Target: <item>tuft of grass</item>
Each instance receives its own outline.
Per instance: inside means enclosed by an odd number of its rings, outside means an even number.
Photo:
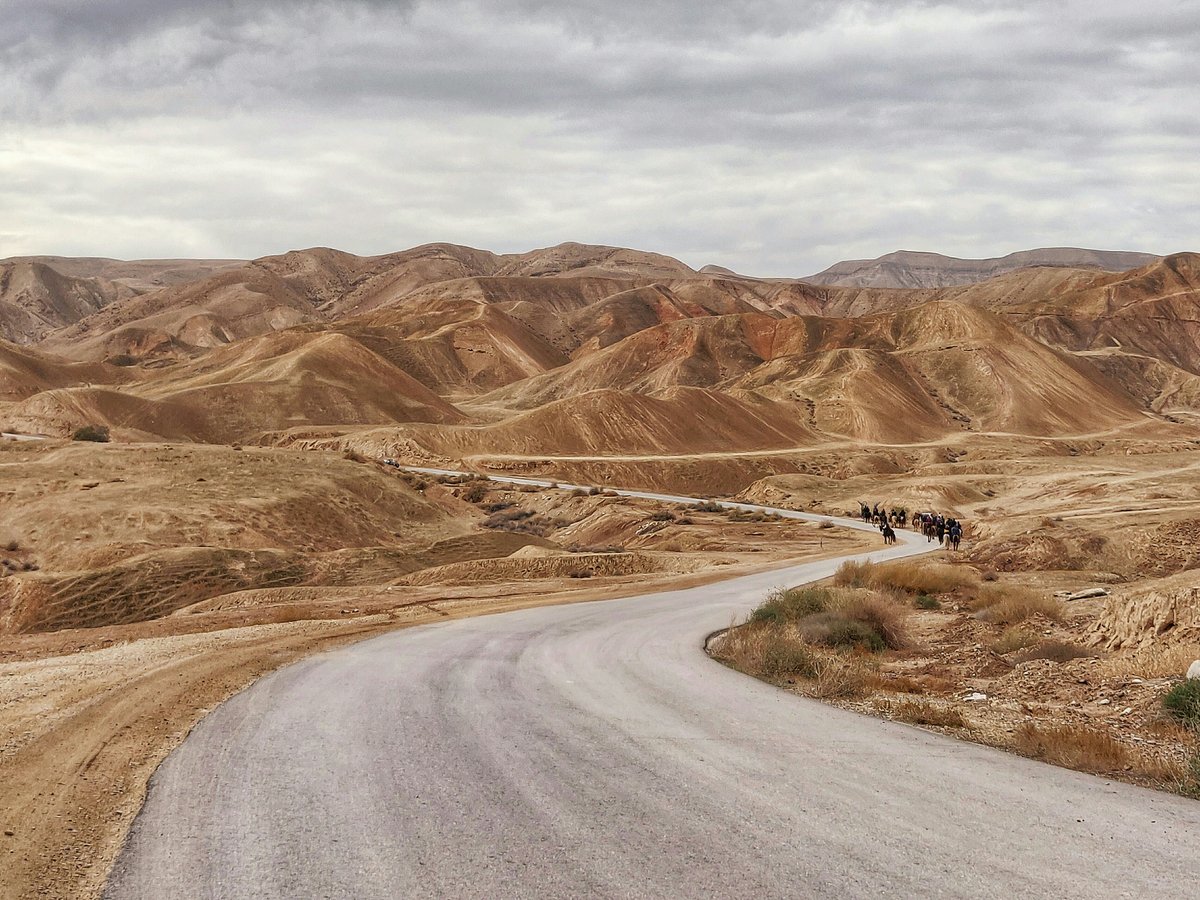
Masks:
[[[885,708],[889,715],[893,718],[910,724],[952,728],[967,728],[968,724],[959,710],[952,707],[935,705],[925,701],[904,700],[888,704]]]
[[[994,584],[985,584],[980,587],[971,605],[981,620],[996,624],[1011,625],[1022,622],[1036,615],[1041,615],[1053,621],[1062,621],[1065,617],[1065,608],[1062,602],[1055,598],[1023,587]]]
[[[1183,725],[1195,731],[1200,731],[1200,679],[1186,679],[1173,687],[1163,696],[1162,703],[1167,712]]]
[[[1054,640],[1045,640],[1033,647],[1025,649],[1017,654],[1013,659],[1013,663],[1022,663],[1037,660],[1050,660],[1057,663],[1064,663],[1071,660],[1081,658],[1094,658],[1096,654],[1092,651],[1069,642]]]
[[[940,601],[935,598],[925,593],[921,593],[914,599],[913,604],[916,608],[924,610],[935,610],[940,609],[942,605]]]
[[[960,589],[973,588],[977,583],[974,574],[962,568],[943,564],[921,563],[913,561],[874,563],[849,561],[840,565],[833,582],[838,585],[879,589],[894,589],[913,594],[941,594]]]
[[[1130,756],[1126,747],[1107,734],[1087,727],[1072,725],[1043,727],[1031,722],[1021,726],[1014,735],[1014,750],[1024,755],[1069,768],[1096,773],[1110,773],[1123,770],[1130,762]]]
[[[990,644],[990,649],[999,654],[1007,654],[1027,648],[1036,643],[1038,639],[1037,635],[1024,626],[1015,625],[1004,629],[996,640]]]

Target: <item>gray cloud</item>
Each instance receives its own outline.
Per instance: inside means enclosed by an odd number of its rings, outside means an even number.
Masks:
[[[1040,244],[1073,244],[1167,251],[1197,245],[1200,131],[1190,113],[1197,87],[1200,11],[1182,2],[976,2],[753,2],[733,4],[556,1],[170,3],[148,0],[0,0],[0,21],[19,23],[0,42],[0,255],[26,253],[253,255],[320,243],[368,253],[441,238],[509,251],[569,239],[639,246],[764,274],[804,274],[845,256],[872,255],[903,247],[982,256]]]

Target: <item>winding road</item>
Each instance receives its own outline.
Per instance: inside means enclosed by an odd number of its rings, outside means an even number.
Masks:
[[[1195,898],[1200,887],[1200,803],[1118,784],[795,697],[708,660],[701,647],[706,635],[747,612],[770,587],[826,578],[840,562],[831,560],[630,599],[532,609],[405,630],[309,659],[262,679],[208,716],[160,768],[105,892],[108,900],[202,898],[610,897],[615,898],[802,897]],[[899,545],[868,555],[883,560],[927,551],[923,537],[901,530]],[[687,501],[642,491],[622,494]]]

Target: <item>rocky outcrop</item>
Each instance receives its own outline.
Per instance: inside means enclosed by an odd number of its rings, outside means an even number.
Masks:
[[[1091,643],[1107,650],[1134,649],[1157,643],[1200,640],[1200,572],[1189,571],[1174,576],[1143,583],[1137,587],[1112,596],[1092,628]]]

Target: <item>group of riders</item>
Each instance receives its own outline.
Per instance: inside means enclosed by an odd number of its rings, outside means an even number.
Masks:
[[[883,508],[877,503],[871,506],[860,501],[862,522],[877,525],[887,545],[896,543],[895,527],[907,527],[910,523],[913,530],[922,533],[930,543],[935,540],[947,549],[958,551],[963,533],[962,523],[955,518],[936,513],[926,512],[912,513],[911,518],[906,508],[890,509]]]

